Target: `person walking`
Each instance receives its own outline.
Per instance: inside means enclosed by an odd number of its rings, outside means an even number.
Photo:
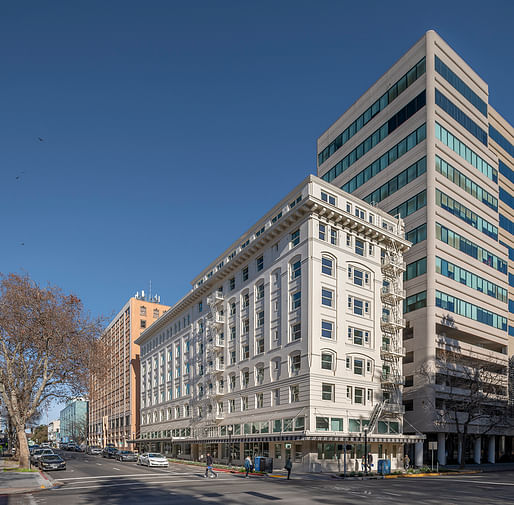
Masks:
[[[245,457],[244,466],[246,473],[245,478],[249,478],[249,473],[252,469],[253,468],[253,464],[250,456]]]
[[[285,464],[284,468],[288,471],[287,480],[290,480],[290,478],[292,467],[292,463],[290,457],[288,457]]]
[[[217,473],[214,472],[212,468],[213,466],[213,459],[209,452],[208,454],[207,452],[206,461],[206,467],[205,478],[209,477],[209,472],[214,476],[212,477],[217,478]]]
[[[410,459],[408,455],[405,455],[404,460],[404,469],[407,470],[409,469],[410,463]]]

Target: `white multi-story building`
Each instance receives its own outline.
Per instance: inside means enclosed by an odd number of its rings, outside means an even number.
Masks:
[[[60,419],[56,420],[54,420],[48,423],[48,441],[51,443],[55,444],[59,444],[60,440]]]
[[[350,470],[360,469],[361,458],[367,451],[374,459],[390,459],[393,469],[401,464],[404,442],[420,442],[420,436],[403,436],[401,340],[404,262],[401,254],[410,247],[404,236],[403,222],[311,175],[193,280],[193,289],[138,338],[141,351],[141,436],[137,441],[140,447],[194,460],[209,451],[219,460],[241,462],[248,454],[272,457],[279,468],[290,455],[296,468],[311,471],[339,468],[345,447]]]

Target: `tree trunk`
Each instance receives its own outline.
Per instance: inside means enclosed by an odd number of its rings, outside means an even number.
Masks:
[[[465,428],[463,433],[459,435],[460,449],[461,454],[460,461],[460,469],[464,469],[466,464],[466,457],[467,447],[466,443],[467,441],[467,429]]]
[[[21,428],[17,428],[18,443],[19,451],[18,458],[19,456],[19,466],[22,468],[29,468],[29,452],[27,439],[24,426]]]

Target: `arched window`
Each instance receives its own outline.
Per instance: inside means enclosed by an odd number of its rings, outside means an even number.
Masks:
[[[289,266],[290,276],[290,280],[293,281],[300,278],[301,276],[301,256],[296,256],[290,261]]]
[[[295,351],[289,355],[289,364],[290,376],[295,376],[299,374],[301,369],[301,356],[300,351]]]
[[[330,255],[326,254],[322,254],[321,265],[321,270],[322,274],[327,275],[333,277],[335,277],[336,269],[336,262],[334,257]]]
[[[335,370],[337,361],[335,352],[331,350],[325,349],[321,351],[321,369],[334,371]]]

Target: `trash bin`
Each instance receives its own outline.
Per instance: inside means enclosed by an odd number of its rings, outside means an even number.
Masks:
[[[265,458],[261,457],[262,456],[258,456],[254,458],[254,468],[256,472],[266,471],[262,468],[265,466]]]
[[[377,469],[379,474],[384,475],[386,475],[391,473],[391,461],[387,459],[380,459],[382,460],[378,460],[378,465]]]
[[[266,465],[266,472],[270,473],[271,472],[273,471],[273,458],[271,457],[267,457],[266,459],[265,457]]]

